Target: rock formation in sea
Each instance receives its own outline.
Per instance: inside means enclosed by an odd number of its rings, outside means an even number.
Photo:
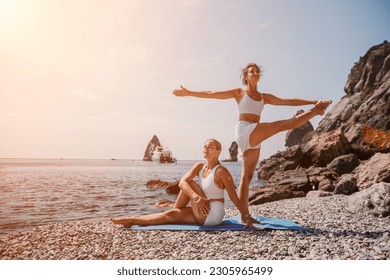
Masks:
[[[154,134],[152,138],[149,142],[147,146],[144,154],[143,161],[152,161],[152,154],[155,149],[157,146],[161,146],[161,144],[157,136],[155,135]]]
[[[233,141],[230,146],[229,149],[230,158],[221,160],[224,162],[236,162],[238,159],[238,143],[237,145],[236,141]]]
[[[234,141],[233,141],[229,149],[230,157],[231,161],[237,161],[238,159],[238,144]]]
[[[336,194],[343,194],[348,195],[377,186],[381,182],[390,183],[390,43],[385,42],[369,49],[365,55],[353,66],[347,80],[344,90],[346,94],[326,115],[315,130],[305,135],[297,145],[290,146],[286,143],[287,149],[276,154],[261,162],[258,171],[258,178],[267,180],[263,188],[249,198],[252,205],[281,199],[304,196],[324,196]],[[387,209],[373,212],[380,216],[389,216],[389,186],[380,185],[380,190],[368,192],[371,197],[381,193],[382,201],[374,201],[383,208],[387,205]],[[361,205],[357,201],[354,205]],[[373,204],[367,202],[368,207]]]

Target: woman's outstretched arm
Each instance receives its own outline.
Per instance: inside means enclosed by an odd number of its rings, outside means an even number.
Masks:
[[[233,179],[229,171],[224,167],[221,167],[217,169],[216,175],[218,176],[217,179],[218,180],[222,183],[226,190],[231,200],[236,206],[241,213],[246,223],[245,229],[246,228],[248,228],[253,227],[252,223],[252,219],[249,212],[245,209],[240,200],[235,190],[235,187]]]
[[[311,105],[315,105],[320,101],[318,100],[311,100],[295,98],[280,98],[271,94],[263,93],[264,101],[266,104],[277,105],[294,106]],[[322,101],[322,102],[331,104],[331,100],[327,101]]]
[[[239,100],[240,99],[241,91],[239,88],[226,91],[218,91],[214,92],[208,91],[191,91],[187,89],[180,85],[181,89],[177,89],[173,91],[173,94],[177,96],[189,96],[201,98],[225,99],[233,98],[237,100]]]

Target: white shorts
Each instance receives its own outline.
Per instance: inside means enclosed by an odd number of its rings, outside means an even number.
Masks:
[[[214,202],[210,202],[210,208],[209,213],[204,223],[204,226],[213,226],[221,224],[223,219],[225,215],[224,203],[217,201],[212,201]]]
[[[252,123],[244,121],[239,121],[236,126],[235,133],[236,141],[242,153],[243,153],[248,150],[253,149],[260,149],[261,145],[260,144],[253,147],[249,145],[249,139],[251,134],[255,128],[257,124],[258,123]]]

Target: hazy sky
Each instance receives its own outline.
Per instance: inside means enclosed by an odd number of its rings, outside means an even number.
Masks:
[[[223,157],[228,157],[228,148],[234,139],[234,128],[239,115],[234,100],[207,100],[188,97],[180,98],[171,94],[181,84],[193,90],[223,90],[241,87],[240,69],[250,61],[263,65],[264,71],[259,90],[283,97],[298,97],[310,99],[332,99],[337,103],[344,94],[343,89],[352,66],[372,46],[390,39],[390,1],[368,0],[332,0],[328,1],[294,0],[277,1],[267,0],[240,1],[226,0],[215,1],[185,0],[114,1],[102,0],[0,0],[0,157],[89,158],[101,158],[142,159],[147,143],[155,133],[165,146],[169,146],[178,159],[200,159],[203,142],[209,138],[219,139],[224,147]],[[291,117],[300,108],[265,106],[262,121],[270,121]],[[261,158],[267,157],[279,150],[284,150],[284,132],[263,143]],[[317,117],[312,122],[315,128],[321,118]]]

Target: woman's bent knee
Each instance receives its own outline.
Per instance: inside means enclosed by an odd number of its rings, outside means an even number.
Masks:
[[[167,221],[171,221],[175,220],[180,213],[180,210],[176,208],[169,210],[165,212],[164,212],[165,214],[165,218],[166,216]]]

